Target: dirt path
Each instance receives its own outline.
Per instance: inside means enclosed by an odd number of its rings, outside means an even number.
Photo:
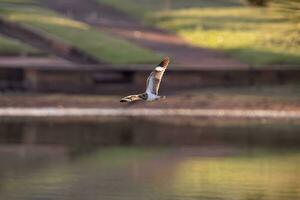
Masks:
[[[105,5],[101,5],[94,0],[54,0],[50,1],[44,1],[44,4],[48,7],[71,17],[88,23],[99,28],[100,29],[112,34],[116,35],[131,41],[139,45],[152,50],[172,57],[174,64],[182,64],[192,66],[215,68],[246,68],[247,65],[231,58],[223,54],[223,53],[207,49],[189,46],[184,40],[178,36],[163,30],[142,25],[142,23],[119,11],[118,11],[111,7]]]

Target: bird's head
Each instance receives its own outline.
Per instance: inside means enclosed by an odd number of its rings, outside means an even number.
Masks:
[[[163,67],[161,68],[166,68],[168,65],[170,61],[170,58],[169,57],[165,57],[158,66]]]

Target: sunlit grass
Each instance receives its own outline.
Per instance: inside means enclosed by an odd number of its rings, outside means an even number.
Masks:
[[[182,36],[193,45],[216,49],[220,49],[246,62],[254,64],[291,63],[300,63],[300,45],[299,34],[297,28],[297,24],[287,20],[269,10],[253,8],[227,8],[217,9],[188,9],[178,10],[166,13],[162,13],[156,14],[153,18],[153,23],[161,27],[172,30]]]
[[[144,17],[146,11],[150,13],[161,11],[164,11],[178,9],[182,8],[201,7],[213,7],[234,6],[238,6],[242,4],[243,0],[219,0],[215,1],[211,0],[169,0],[171,1],[165,0],[97,0],[98,2],[106,4],[114,7],[130,14],[137,17]]]
[[[300,24],[285,17],[271,8],[257,8],[245,6],[244,1],[234,0],[211,1],[201,0],[196,1],[192,0],[188,1],[177,0],[173,0],[169,11],[164,7],[163,0],[159,3],[155,1],[139,0],[126,0],[127,4],[123,4],[121,0],[98,0],[141,18],[146,22],[162,28],[170,30],[180,35],[192,45],[224,51],[230,55],[255,66],[269,64],[300,64]]]
[[[26,14],[15,13],[10,15],[7,18],[12,21],[15,21],[39,24],[55,25],[59,26],[72,28],[84,30],[88,30],[89,28],[89,26],[87,24],[72,20],[69,19],[56,16],[50,16],[52,15],[46,16],[42,16],[38,14],[34,14],[28,15],[28,13]]]
[[[23,43],[19,41],[0,35],[0,54],[7,55],[21,55],[34,54],[38,54],[39,52],[38,50]]]
[[[53,37],[56,37],[87,52],[88,53],[101,60],[110,63],[150,63],[159,61],[159,56],[151,51],[135,45],[122,39],[103,33],[102,31],[92,27],[87,24],[66,18],[52,11],[36,6],[4,6],[0,8],[0,15],[12,21],[27,25],[43,31]]]

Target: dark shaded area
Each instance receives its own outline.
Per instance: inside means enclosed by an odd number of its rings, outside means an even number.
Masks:
[[[145,119],[133,118],[125,118],[120,120],[90,121],[62,121],[40,120],[26,121],[14,120],[2,121],[0,125],[0,144],[14,144],[21,145],[25,144],[48,145],[62,145],[77,148],[92,146],[123,145],[145,145],[158,146],[165,145],[169,146],[196,145],[220,145],[240,147],[298,147],[300,144],[300,124],[288,122],[271,121],[264,123],[261,121],[252,121],[247,124],[236,122],[220,125],[210,122],[200,125],[185,125],[167,123]],[[198,118],[199,122],[206,119]]]
[[[0,70],[0,91],[21,91],[45,93],[71,93],[94,94],[110,94],[125,95],[133,91],[144,91],[146,83],[146,78],[154,67],[146,65],[142,68],[139,66],[117,66],[105,65],[101,66],[95,65],[77,65],[73,68],[68,65],[63,66],[59,69],[53,65],[42,67],[36,65],[28,67],[24,66],[13,67],[3,65]],[[181,89],[197,89],[209,86],[249,86],[258,85],[262,86],[271,85],[298,84],[300,80],[300,70],[296,68],[284,69],[277,67],[262,69],[250,69],[246,70],[240,69],[220,69],[218,70],[206,68],[202,69],[197,69],[197,67],[191,67],[183,69],[179,66],[171,66],[165,74],[161,87],[162,91],[175,92]]]
[[[247,0],[250,5],[259,6],[266,6],[269,1],[267,0]]]
[[[14,90],[23,91],[25,90],[25,82],[24,84],[25,76],[24,71],[21,69],[17,69],[11,68],[9,69],[5,69],[7,70],[0,69],[0,91],[2,92]]]

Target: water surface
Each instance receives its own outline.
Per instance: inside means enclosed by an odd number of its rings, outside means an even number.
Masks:
[[[2,120],[0,124],[0,199],[15,200],[95,200],[99,199],[112,200],[153,200],[187,200],[212,199],[233,200],[249,200],[253,199],[270,200],[300,200],[300,171],[299,126],[297,122],[272,121],[238,122],[205,122],[204,118],[200,124],[199,119],[185,122],[182,118],[176,125],[168,121],[164,123],[154,120],[126,118],[115,120],[40,120],[24,119]]]

